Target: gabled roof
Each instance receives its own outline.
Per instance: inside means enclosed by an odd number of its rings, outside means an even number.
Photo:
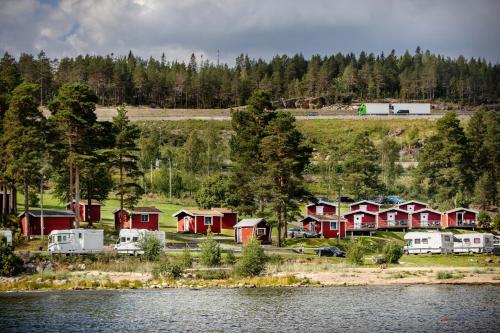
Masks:
[[[225,214],[236,213],[231,210],[232,209],[220,207],[215,207],[217,208],[213,208],[211,209],[220,213]]]
[[[337,215],[332,214],[324,215],[308,214],[308,215],[304,217],[301,221],[301,222],[309,218],[319,222],[335,222],[341,220],[339,221],[344,221],[346,220],[342,217],[338,218],[340,217]]]
[[[43,212],[43,216],[46,217],[75,217],[75,213],[73,211],[67,210],[45,210],[44,208]],[[41,217],[41,214],[42,210],[30,210],[28,215],[35,217]],[[17,216],[20,217],[24,216],[25,212],[23,211]]]
[[[91,205],[101,206],[105,206],[103,204],[96,200],[92,199],[91,201]],[[82,205],[87,205],[88,203],[88,201],[86,200],[81,200],[78,202]],[[69,203],[70,202],[66,203],[66,206],[70,205],[69,204]],[[75,203],[75,200],[73,200],[73,203]]]
[[[133,209],[125,208],[123,210],[130,214],[157,214],[162,213],[164,212],[155,207],[134,207]],[[114,210],[113,213],[120,211],[120,209],[118,208]]]
[[[415,200],[409,200],[397,205],[398,206],[406,205],[409,204],[413,203],[420,204],[426,206],[430,206],[426,203]]]
[[[343,214],[343,216],[355,214],[364,213],[372,215],[378,215],[378,212],[374,212],[365,210],[358,209],[358,210],[348,212]]]
[[[405,210],[401,209],[396,206],[395,207],[391,207],[380,211],[378,212],[379,214],[388,212],[392,211],[396,211],[408,214],[409,212]]]
[[[172,217],[175,217],[181,214],[181,213],[185,213],[186,215],[195,216],[221,216],[221,218],[224,214],[216,210],[210,209],[212,210],[206,210],[192,209],[190,210],[182,209],[173,214],[172,213]]]
[[[353,203],[348,206],[351,207],[362,203],[366,203],[378,206],[381,206],[381,204],[371,201],[367,200],[360,200],[362,201],[358,201]]]
[[[460,207],[456,208],[454,208],[454,209],[443,212],[446,214],[460,211],[465,211],[472,212],[476,214],[478,214],[478,211],[472,209]]]
[[[265,222],[265,219],[263,218],[246,218],[248,219],[243,219],[237,223],[234,227],[234,228],[239,227],[253,227],[257,225],[263,221]]]
[[[415,214],[427,211],[432,212],[439,214],[441,214],[443,213],[437,210],[435,210],[429,207],[424,207],[426,208],[423,208],[419,210],[415,211],[412,213],[410,214]]]
[[[337,207],[337,204],[330,202],[322,200],[320,200],[316,203],[312,203],[307,205],[306,207],[308,207],[318,205],[326,205],[330,206]]]

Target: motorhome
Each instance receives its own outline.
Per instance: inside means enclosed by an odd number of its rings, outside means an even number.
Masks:
[[[12,232],[13,231],[4,229],[5,230],[0,230],[0,235],[3,235],[6,239],[8,245],[12,245]]]
[[[446,232],[429,231],[425,232],[410,232],[405,234],[404,239],[406,242],[404,249],[405,254],[431,254],[435,253],[440,254],[453,253],[453,234],[450,232]]]
[[[164,249],[165,245],[165,232],[161,231],[152,231],[145,229],[121,229],[119,234],[119,238],[114,248],[118,253],[140,255],[145,252],[141,249],[141,240],[147,237],[154,237],[158,239],[161,244],[161,248]]]
[[[469,233],[465,234],[461,234],[455,235],[454,240],[454,253],[492,253],[494,246],[494,235],[490,233]]]
[[[52,253],[74,254],[95,253],[103,252],[103,243],[104,237],[103,230],[95,229],[69,229],[65,230],[53,230],[49,235],[48,251]]]

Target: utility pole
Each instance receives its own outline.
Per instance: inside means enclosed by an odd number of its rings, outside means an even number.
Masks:
[[[41,230],[41,238],[43,241],[44,237],[44,217],[43,198],[43,193],[44,181],[45,177],[43,174],[41,178],[40,191],[40,206],[41,210],[40,214]]]
[[[169,199],[171,202],[172,198],[172,163],[171,156],[169,156]]]
[[[217,67],[219,67],[219,49],[217,49]]]

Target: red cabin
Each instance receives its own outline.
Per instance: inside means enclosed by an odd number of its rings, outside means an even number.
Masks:
[[[310,231],[314,231],[319,234],[326,238],[346,238],[346,220],[340,216],[340,218],[336,215],[322,215],[308,214],[302,221],[303,227]]]
[[[351,212],[361,210],[359,211],[378,212],[380,209],[380,204],[367,200],[363,200],[351,204],[350,206],[350,210]]]
[[[318,203],[313,203],[306,206],[306,215],[333,215],[337,213],[337,209],[336,204],[325,201],[320,200]]]
[[[261,218],[251,218],[249,219],[243,219],[234,226],[234,235],[236,243],[241,243],[246,244],[253,238],[257,239],[262,243],[272,243],[271,233],[272,229],[265,219]]]
[[[159,215],[162,211],[155,207],[136,207],[132,209],[128,209],[124,208],[121,212],[119,208],[113,211],[115,223],[115,228],[118,229],[126,228],[133,229],[145,229],[154,231],[159,230]]]
[[[344,214],[344,218],[346,219],[347,231],[375,231],[377,228],[377,217],[378,213],[373,211],[363,210],[355,210]]]
[[[477,226],[477,218],[478,212],[474,210],[460,207],[444,212],[441,219],[443,228],[473,228]]]
[[[409,213],[402,209],[394,207],[387,209],[378,212],[378,229],[404,229],[409,227]]]
[[[80,220],[86,222],[90,222],[90,218],[93,222],[100,222],[101,220],[101,208],[102,204],[95,200],[91,200],[91,205],[89,206],[87,201],[81,200],[78,208],[80,216]],[[70,203],[67,203],[66,208],[71,211]],[[75,204],[75,201],[73,201],[73,204]]]
[[[182,210],[175,213],[172,216],[177,218],[177,232],[182,233],[197,233],[206,234],[210,228],[211,233],[220,233],[222,229],[222,226],[224,214],[216,210],[210,209],[212,210]]]
[[[411,214],[412,213],[419,210],[426,208],[428,208],[429,205],[426,203],[421,202],[414,200],[410,200],[398,205],[397,204],[397,208],[404,210]]]
[[[410,214],[410,228],[441,228],[441,212],[434,210],[430,208],[424,208]]]
[[[50,234],[51,231],[56,230],[72,229],[75,218],[74,212],[67,210],[43,210],[43,218],[44,230],[43,234],[46,235]],[[29,235],[41,235],[41,224],[42,210],[29,210]],[[23,235],[28,236],[28,230],[24,212],[23,212],[17,216],[20,218],[20,221]]]
[[[222,214],[223,214],[221,228],[223,229],[227,229],[232,230],[238,221],[238,217],[237,213],[227,208],[212,208],[213,211],[216,211]]]

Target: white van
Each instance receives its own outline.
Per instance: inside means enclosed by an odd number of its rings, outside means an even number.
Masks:
[[[12,231],[7,229],[3,229],[5,230],[0,230],[0,235],[3,235],[6,239],[8,245],[12,245]]]
[[[119,238],[114,248],[118,253],[131,254],[142,254],[144,253],[140,247],[140,241],[145,237],[155,237],[160,241],[162,250],[164,250],[165,244],[165,232],[159,231],[152,231],[144,229],[121,229],[119,234]]]
[[[454,240],[454,253],[490,253],[493,251],[494,243],[494,235],[490,233],[469,233],[467,234],[461,234],[455,235]]]
[[[424,232],[412,232],[406,233],[404,237],[406,244],[403,251],[407,254],[431,254],[436,253],[440,254],[453,253],[453,234],[450,232],[445,232],[428,231]]]
[[[95,229],[70,229],[66,230],[53,230],[49,235],[48,251],[52,253],[58,253],[69,254],[73,253],[77,254],[90,253],[98,253],[103,252],[103,243],[104,237],[103,230]]]

